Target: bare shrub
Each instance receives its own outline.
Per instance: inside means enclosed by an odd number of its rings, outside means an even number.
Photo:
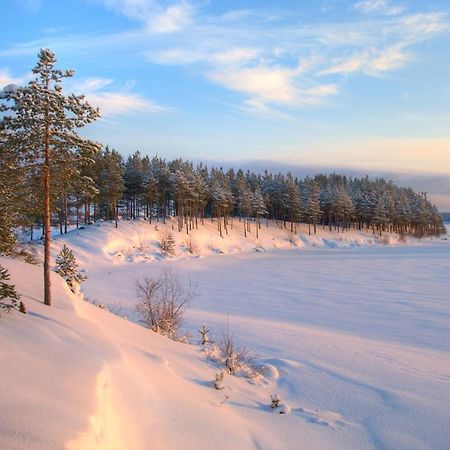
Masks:
[[[222,359],[225,366],[227,370],[230,374],[234,374],[237,370],[247,365],[251,365],[251,358],[249,352],[246,347],[239,347],[235,344],[232,333],[229,330],[228,322],[226,330],[222,334],[222,339],[219,344],[219,348]]]
[[[288,234],[287,239],[291,245],[296,246],[298,245],[298,238],[296,234],[294,232],[288,231]]]
[[[202,328],[199,331],[202,337],[202,341],[201,344],[204,345],[208,344],[210,341],[208,334],[210,330],[206,327],[206,324],[203,324]]]
[[[185,243],[186,249],[187,249],[189,253],[194,255],[198,254],[199,250],[197,243],[193,237],[191,236],[187,237],[186,236]]]
[[[223,379],[224,381],[224,373],[222,370],[220,373],[216,373],[215,375],[214,386],[216,390],[223,390],[224,388]]]
[[[141,322],[147,327],[158,333],[174,338],[176,338],[176,334],[183,321],[183,315],[185,306],[197,296],[197,284],[188,279],[184,282],[178,272],[170,268],[163,268],[158,278],[147,277],[137,282],[137,296],[140,302],[137,306],[137,310],[141,317]]]
[[[175,253],[176,242],[171,232],[165,231],[164,231],[160,233],[160,240],[159,244],[162,252],[165,255],[169,256],[173,256]]]
[[[13,257],[24,261],[29,264],[38,265],[39,265],[39,258],[37,254],[35,249],[22,247],[23,248],[13,249],[12,254]]]
[[[277,393],[274,393],[270,395],[271,401],[271,408],[274,408],[272,409],[279,407],[281,399]]]
[[[265,251],[265,249],[262,243],[259,239],[257,239],[255,245],[255,250],[258,251]]]

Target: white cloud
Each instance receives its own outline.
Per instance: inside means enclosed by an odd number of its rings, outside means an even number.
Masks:
[[[406,46],[404,42],[381,49],[374,49],[366,50],[356,53],[349,57],[336,60],[333,65],[319,72],[319,75],[340,74],[362,73],[373,76],[380,76],[385,72],[400,68],[404,66],[413,59],[412,55],[406,51]]]
[[[207,76],[211,81],[224,86],[230,89],[257,97],[263,100],[287,104],[295,102],[296,92],[292,84],[292,80],[295,74],[294,70],[277,67],[260,66],[254,67],[227,67],[209,72]]]
[[[354,9],[355,9],[365,14],[382,14],[391,16],[400,14],[405,11],[405,7],[402,5],[392,5],[389,0],[363,0],[358,2],[354,5]]]
[[[253,61],[261,54],[261,50],[254,48],[247,48],[233,47],[222,51],[215,51],[208,49],[191,49],[175,48],[154,53],[154,52],[147,54],[148,59],[154,63],[172,65],[185,65],[198,63],[224,65],[235,64],[241,64]]]
[[[100,108],[100,111],[103,116],[120,115],[142,111],[155,113],[166,112],[168,108],[128,91],[129,87],[134,83],[127,83],[126,89],[119,90],[109,89],[114,82],[112,79],[98,78],[89,78],[73,85],[73,91],[79,94],[83,94],[92,105]]]
[[[4,69],[0,69],[0,90],[4,87],[11,84],[19,84],[20,80],[21,79],[15,78],[13,77],[10,72],[8,68],[2,68]]]
[[[171,33],[179,31],[186,27],[191,22],[194,11],[194,7],[189,3],[184,1],[165,7],[159,4],[159,2],[152,0],[98,0],[111,9],[120,13],[130,19],[139,21],[144,23],[147,31],[154,33]]]
[[[221,52],[214,53],[210,59],[220,64],[239,64],[248,62],[256,59],[261,53],[261,49],[249,48],[241,48],[230,48],[225,50]]]
[[[181,30],[191,23],[192,17],[193,9],[188,3],[182,3],[174,5],[168,7],[163,11],[148,20],[148,26],[151,31],[157,33],[169,33],[176,32]]]
[[[97,0],[112,10],[138,23],[134,29],[119,33],[92,35],[50,37],[0,50],[0,56],[6,56],[35,53],[41,46],[79,55],[100,50],[113,56],[144,55],[151,63],[178,66],[192,66],[191,74],[203,77],[210,82],[241,95],[243,108],[262,111],[268,108],[293,108],[320,103],[337,92],[337,84],[348,74],[354,74],[379,77],[403,67],[415,60],[421,61],[416,49],[418,43],[431,39],[448,28],[448,17],[441,12],[407,14],[402,6],[397,6],[390,0],[360,0],[353,7],[367,15],[363,19],[344,20],[339,15],[339,20],[309,23],[302,21],[298,15],[280,12],[276,17],[262,10],[230,11],[216,15],[207,14],[211,10],[183,0],[175,0],[168,5],[160,0]],[[94,92],[115,92],[113,80],[89,81],[98,85],[85,87]],[[334,75],[333,83],[323,83],[317,75]],[[128,104],[130,108],[143,108],[142,104],[135,99]],[[122,87],[121,94],[130,95],[131,88]],[[339,2],[333,0],[325,3],[338,8]],[[126,109],[126,101],[116,101]]]
[[[27,74],[18,77],[11,75],[9,68],[0,68],[0,90],[4,87],[11,84],[18,85],[23,85],[29,81],[30,81],[32,77],[32,73],[31,72]]]
[[[102,78],[88,78],[83,81],[76,84],[76,87],[77,91],[84,92],[91,92],[100,90],[113,83],[114,80],[110,79]]]
[[[405,45],[401,44],[397,44],[383,50],[376,55],[370,62],[370,68],[375,74],[384,72],[389,71],[400,68],[404,66],[413,59],[413,56],[405,50]]]
[[[157,104],[149,100],[142,98],[135,94],[115,92],[91,92],[85,94],[88,101],[93,105],[99,107],[102,116],[121,115],[133,112],[138,112],[143,111],[147,112],[158,113],[167,111],[167,108]]]
[[[28,12],[30,13],[34,13],[38,11],[42,6],[42,0],[16,0],[22,7],[24,9]]]
[[[394,30],[404,35],[404,39],[414,43],[425,40],[441,32],[449,29],[450,25],[445,14],[441,13],[419,13],[402,17],[394,26]]]
[[[297,68],[289,69],[283,67],[258,65],[254,67],[227,67],[209,72],[207,75],[210,80],[227,88],[244,94],[250,97],[243,103],[247,106],[251,106],[255,110],[265,110],[268,104],[277,104],[291,106],[303,106],[317,104],[323,101],[326,97],[337,93],[337,88],[335,84],[318,85],[307,87],[298,86],[298,80],[299,72]]]

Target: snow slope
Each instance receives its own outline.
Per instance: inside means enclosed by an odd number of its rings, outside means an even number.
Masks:
[[[2,449],[125,449],[146,449],[253,448],[259,440],[272,447],[276,441],[264,429],[264,421],[255,421],[240,408],[224,403],[224,394],[213,389],[211,382],[217,369],[207,364],[205,355],[199,347],[173,342],[139,326],[121,319],[74,296],[58,276],[52,276],[55,304],[50,308],[41,304],[40,269],[20,262],[0,258],[1,263],[10,270],[13,280],[31,312],[27,317],[16,312],[1,318],[0,336],[2,341],[0,375],[2,382],[0,417],[0,441]],[[242,380],[226,377],[226,383],[231,391],[236,391],[236,401],[251,389]],[[266,422],[276,420],[262,404],[256,412],[262,416],[269,416]],[[324,442],[331,443],[331,435]]]
[[[302,234],[294,239],[295,249],[286,230],[273,227],[263,230],[257,252],[255,238],[244,238],[237,223],[230,238],[219,239],[213,223],[194,233],[200,258],[189,255],[183,247],[184,236],[174,233],[178,242],[176,258],[162,258],[156,243],[158,232],[147,222],[123,222],[117,231],[109,224],[92,226],[57,239],[54,252],[67,242],[89,275],[82,292],[91,300],[106,304],[131,320],[123,320],[74,296],[54,274],[55,307],[41,305],[40,268],[2,258],[31,312],[27,317],[16,313],[0,318],[0,339],[9,344],[0,350],[0,448],[138,449],[142,448],[243,449],[447,449],[450,436],[447,417],[450,406],[450,315],[449,282],[450,241],[429,240],[404,246],[380,245],[377,237],[352,231],[343,234],[321,230],[318,237]],[[167,264],[198,280],[201,296],[189,307],[187,328],[193,336],[191,346],[171,341],[136,325],[134,281],[144,276],[155,275]],[[257,364],[266,366],[265,377],[252,384],[245,378],[225,376],[225,391],[215,391],[210,385],[218,369],[196,343],[200,325],[205,321],[217,339],[228,319],[235,338],[256,354]],[[272,392],[278,392],[291,411],[290,415],[274,415],[268,406]],[[218,249],[231,255],[214,255]]]
[[[115,228],[113,223],[101,221],[93,225],[87,225],[85,229],[72,230],[66,235],[55,235],[53,244],[54,256],[65,243],[73,249],[82,266],[89,268],[91,259],[95,258],[94,265],[118,265],[126,263],[161,261],[168,258],[162,256],[159,244],[162,234],[168,232],[172,234],[176,244],[176,253],[170,260],[204,257],[215,255],[262,252],[277,249],[350,248],[365,246],[399,245],[400,241],[397,235],[384,234],[383,237],[357,230],[347,230],[343,233],[318,227],[316,235],[308,233],[308,226],[304,224],[297,224],[297,234],[291,232],[289,228],[271,221],[267,226],[264,220],[256,238],[256,224],[251,222],[251,231],[245,238],[243,222],[234,219],[227,233],[223,232],[223,237],[220,236],[217,227],[217,221],[204,220],[204,224],[193,230],[178,232],[176,219],[167,219],[167,224],[152,223],[142,220],[119,222],[119,227]],[[188,250],[187,241],[193,242],[196,249],[193,255]]]

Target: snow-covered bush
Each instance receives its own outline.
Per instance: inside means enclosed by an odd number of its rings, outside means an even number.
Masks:
[[[279,405],[281,400],[278,394],[276,393],[274,393],[270,395],[271,401],[271,408],[277,408]]]
[[[191,236],[185,238],[185,245],[187,250],[189,253],[194,255],[198,254],[199,250],[198,245],[194,238]]]
[[[202,345],[205,345],[210,342],[210,340],[208,334],[210,330],[208,328],[207,330],[206,324],[203,324],[202,328],[199,331],[202,337]]]
[[[291,410],[290,406],[286,403],[281,403],[281,399],[277,393],[274,393],[270,395],[271,401],[271,407],[274,411],[275,413],[280,414],[288,414],[292,411]]]
[[[188,278],[184,283],[179,273],[170,268],[164,268],[158,278],[147,277],[137,282],[137,296],[140,302],[137,306],[137,310],[141,318],[141,322],[147,327],[158,333],[166,335],[175,339],[177,331],[182,323],[185,306],[197,296],[197,285]]]
[[[160,240],[159,245],[163,254],[169,256],[173,256],[175,253],[176,242],[171,232],[165,231],[160,233]]]
[[[248,351],[246,347],[239,347],[235,344],[232,333],[230,333],[228,323],[227,328],[222,334],[222,338],[220,342],[218,347],[224,364],[227,370],[230,374],[234,374],[237,370],[252,362]]]
[[[290,231],[289,230],[287,239],[291,245],[296,246],[298,245],[298,238],[296,234],[294,232]]]
[[[216,390],[223,390],[224,388],[223,379],[224,381],[224,373],[222,370],[220,373],[216,373],[215,375],[214,386]]]
[[[265,251],[265,249],[261,241],[258,239],[255,244],[255,250],[257,251],[261,251],[259,252]]]
[[[62,249],[56,258],[56,263],[57,267],[55,270],[66,282],[69,286],[72,291],[75,292],[77,286],[86,280],[86,276],[77,270],[78,265],[71,249],[64,245]]]
[[[7,283],[10,279],[10,275],[7,269],[0,265],[0,316],[2,310],[6,310],[6,312],[10,312],[11,309],[15,309],[19,310],[21,306],[20,295],[16,291],[14,285]]]
[[[32,248],[27,248],[13,249],[13,251],[12,256],[15,258],[20,259],[24,261],[29,264],[37,265],[39,264],[39,260],[37,254],[36,255],[36,250],[31,247]]]

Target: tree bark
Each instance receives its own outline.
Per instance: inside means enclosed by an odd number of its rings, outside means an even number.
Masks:
[[[44,162],[43,173],[44,195],[44,304],[50,306],[51,306],[51,291],[50,268],[51,223],[50,210],[50,140],[49,117],[49,100],[47,95],[47,97],[45,114],[46,118],[44,142]],[[49,85],[49,81],[47,78],[47,90]]]

